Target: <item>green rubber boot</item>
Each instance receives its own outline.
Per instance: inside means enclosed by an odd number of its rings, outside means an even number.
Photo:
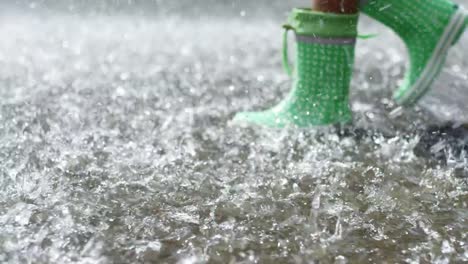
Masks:
[[[468,23],[468,17],[463,9],[447,0],[363,0],[361,4],[361,11],[389,27],[399,35],[407,47],[410,61],[403,84],[394,94],[394,98],[399,105],[406,106],[410,106],[416,103],[430,88],[434,80],[440,72],[446,59],[449,48],[458,41]]]
[[[285,26],[286,30],[284,39],[283,62],[287,72],[293,75],[293,86],[291,92],[281,103],[269,110],[261,112],[244,112],[236,115],[234,122],[248,123],[277,128],[281,128],[289,126],[304,127],[348,122],[352,119],[348,101],[349,88],[354,60],[354,50],[357,33],[357,27],[358,15],[343,15],[318,12],[307,9],[294,9],[289,19],[289,25]],[[287,65],[287,30],[293,30],[296,34],[296,57],[294,69],[291,71]]]

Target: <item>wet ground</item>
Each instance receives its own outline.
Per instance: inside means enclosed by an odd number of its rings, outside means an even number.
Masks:
[[[431,93],[421,105],[393,119],[388,114],[395,107],[389,98],[402,76],[405,62],[404,47],[394,36],[366,17],[361,20],[361,33],[380,33],[376,39],[359,41],[352,91],[353,125],[342,127],[275,131],[254,127],[239,127],[229,123],[235,112],[270,107],[287,93],[290,83],[280,64],[281,21],[288,8],[283,4],[269,6],[267,12],[254,14],[238,5],[231,5],[227,16],[219,15],[220,6],[214,6],[208,16],[193,10],[177,13],[166,11],[156,15],[117,12],[104,14],[40,11],[5,11],[0,18],[0,254],[0,262],[11,263],[356,263],[468,263],[468,129],[466,125],[468,90],[468,33],[452,51],[446,68]]]

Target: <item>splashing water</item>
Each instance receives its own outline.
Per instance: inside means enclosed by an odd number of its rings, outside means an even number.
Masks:
[[[125,263],[130,262],[151,263],[310,263],[314,261],[326,263],[407,262],[460,263],[468,261],[468,146],[468,128],[460,123],[434,129],[440,119],[463,121],[464,103],[468,97],[466,49],[456,47],[432,95],[418,109],[408,110],[393,118],[389,114],[395,107],[388,98],[402,76],[405,59],[402,44],[385,32],[376,39],[359,43],[352,97],[355,120],[352,126],[298,130],[271,131],[263,128],[232,126],[229,121],[237,111],[264,108],[277,102],[288,91],[290,82],[280,68],[280,21],[278,17],[261,19],[248,18],[248,12],[236,18],[137,17],[132,15],[88,16],[55,15],[49,16],[18,14],[2,17],[0,25],[0,147],[0,261],[7,263]],[[363,31],[381,31],[364,18]],[[448,97],[456,92],[458,98]]]

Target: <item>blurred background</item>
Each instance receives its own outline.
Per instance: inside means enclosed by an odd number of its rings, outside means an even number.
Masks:
[[[6,3],[2,3],[3,9],[6,8],[20,10],[38,10],[56,12],[58,11],[72,13],[76,12],[95,13],[120,13],[145,15],[189,14],[195,17],[202,15],[223,16],[237,15],[242,11],[246,12],[247,10],[252,14],[269,14],[282,15],[293,6],[309,6],[308,0],[276,1],[271,1],[261,0],[257,1],[237,0],[202,0],[194,2],[187,0],[167,1],[169,0],[105,0],[101,1],[73,0],[64,0],[66,1],[54,0],[31,1],[25,0],[16,0]]]

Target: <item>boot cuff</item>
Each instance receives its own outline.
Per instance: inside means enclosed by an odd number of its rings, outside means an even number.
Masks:
[[[299,35],[312,35],[320,37],[339,38],[352,38],[357,36],[357,32],[358,14],[339,14],[319,12],[304,8],[294,8],[290,16],[288,22],[290,27]]]

